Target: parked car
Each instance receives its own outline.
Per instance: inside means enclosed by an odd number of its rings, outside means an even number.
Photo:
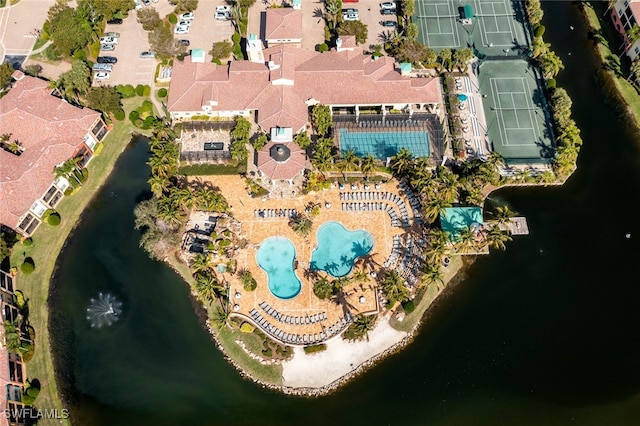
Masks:
[[[97,58],[97,63],[112,64],[118,63],[117,62],[117,58],[112,56],[101,56]]]
[[[174,31],[174,34],[179,35],[188,34],[189,32],[189,26],[177,26]]]
[[[140,58],[155,58],[155,53],[151,51],[145,51],[140,53]]]
[[[150,0],[142,0],[142,2],[143,2],[145,6],[150,6]]]
[[[346,9],[342,9],[342,11],[343,15],[348,13],[352,13],[359,14],[358,9],[352,8],[344,8]]]
[[[230,12],[226,12],[222,11],[224,12],[216,12],[215,17],[216,20],[227,20],[231,18]]]
[[[359,15],[354,13],[346,13],[348,14],[343,14],[343,20],[346,21],[355,21],[359,20]]]
[[[119,25],[123,23],[123,20],[120,18],[113,18],[109,20],[108,19],[107,24],[115,25]]]
[[[107,32],[103,34],[103,37],[113,37],[118,38],[120,37],[120,33],[118,32]]]
[[[190,46],[190,41],[186,39],[181,39],[176,41],[176,46],[182,45],[183,46]]]
[[[383,15],[392,15],[396,13],[395,10],[389,9],[381,9],[380,13]]]
[[[136,10],[138,10],[142,8],[142,6],[140,2],[138,1],[140,0],[134,0],[134,5]]]
[[[113,44],[101,44],[100,50],[103,51],[111,51],[115,50],[115,45]]]
[[[117,44],[118,42],[118,38],[114,37],[101,37],[100,39],[100,43],[103,44]]]
[[[384,27],[397,27],[398,25],[396,21],[387,20],[385,21],[381,21],[381,25]]]
[[[111,72],[113,68],[113,66],[112,64],[100,63],[94,63],[92,67],[92,71],[106,71]]]
[[[396,8],[396,4],[393,2],[381,2],[380,5],[381,10],[394,10],[394,12]]]
[[[191,23],[191,21],[187,20],[183,20],[178,22],[177,26],[185,26],[190,27]]]
[[[196,17],[195,16],[193,12],[186,12],[188,13],[184,13],[179,16],[179,20],[192,20]]]
[[[104,71],[100,71],[102,72],[96,72],[94,75],[94,79],[97,80],[106,80],[110,78],[110,72]]]
[[[223,6],[217,6],[216,8],[216,12],[230,12],[231,10],[230,6],[225,5]]]

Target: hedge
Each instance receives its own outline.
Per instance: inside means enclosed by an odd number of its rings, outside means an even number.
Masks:
[[[329,50],[328,45],[325,43],[321,43],[323,44],[319,44],[316,46],[316,50],[321,53],[325,52]]]
[[[556,88],[556,84],[557,84],[555,79],[549,79],[548,81],[547,79],[546,85],[547,89],[552,90],[553,90]]]
[[[267,358],[271,358],[272,356],[272,349],[270,347],[263,350],[262,351],[262,355]]]
[[[125,112],[123,109],[119,109],[114,112],[114,117],[117,121],[121,121],[124,120],[125,116]]]
[[[182,175],[189,176],[216,175],[234,175],[239,173],[238,166],[232,165],[204,164],[195,164],[184,166],[179,168],[177,173]]]
[[[138,119],[140,115],[138,111],[134,110],[129,113],[129,118],[132,122]]]
[[[177,16],[173,13],[172,13],[168,15],[167,14],[167,18],[170,23],[174,25],[178,22]]]
[[[149,85],[145,85],[144,87],[143,94],[145,96],[150,96],[151,92],[151,87]]]
[[[139,96],[144,96],[144,86],[140,84],[138,84],[135,89],[136,94]]]
[[[326,344],[317,344],[319,345],[305,346],[303,351],[307,354],[311,354],[324,351],[326,350]]]
[[[129,85],[119,85],[116,87],[116,91],[121,94],[123,98],[130,98],[136,96],[135,89],[132,85],[128,84]]]
[[[48,224],[52,226],[57,226],[60,224],[61,220],[61,219],[60,215],[57,212],[51,213],[47,219]]]
[[[33,245],[33,240],[30,236],[29,238],[27,238],[23,241],[23,245],[26,247],[29,247]]]
[[[536,27],[534,31],[534,35],[536,38],[541,37],[543,36],[546,30],[546,28],[544,25],[540,25]]]
[[[166,97],[168,93],[166,88],[160,88],[157,93],[159,98],[164,98]]]
[[[241,39],[241,35],[238,33],[234,33],[231,38],[232,38],[232,42],[235,44],[239,44]]]
[[[27,257],[24,261],[20,267],[21,271],[26,275],[32,273],[35,269],[35,264],[32,258],[31,257]]]

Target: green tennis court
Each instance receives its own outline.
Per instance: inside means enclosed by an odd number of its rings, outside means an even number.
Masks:
[[[533,68],[524,60],[509,60],[507,61],[486,61],[481,65],[479,75],[480,91],[483,95],[483,103],[487,126],[487,132],[495,150],[509,162],[533,162],[548,161],[553,155],[553,138],[551,129],[548,123],[544,106],[546,102],[540,79],[536,76]]]
[[[524,11],[520,2],[514,2],[507,0],[416,0],[416,12],[413,17],[413,21],[419,26],[419,42],[437,50],[447,47],[456,49],[473,45],[479,51],[488,56],[504,55],[511,56],[522,54],[527,51],[530,43],[530,37],[525,25]]]

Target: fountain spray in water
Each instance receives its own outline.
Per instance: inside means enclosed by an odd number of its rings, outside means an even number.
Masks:
[[[104,326],[110,326],[118,320],[118,316],[122,311],[122,303],[110,294],[103,294],[101,291],[97,299],[91,298],[90,303],[86,310],[87,314],[87,319],[91,324],[91,328],[101,328]]]

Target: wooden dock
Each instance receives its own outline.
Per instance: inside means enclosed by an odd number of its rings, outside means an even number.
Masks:
[[[513,217],[507,225],[508,229],[512,235],[528,235],[529,233],[528,223],[527,222],[526,217]]]

